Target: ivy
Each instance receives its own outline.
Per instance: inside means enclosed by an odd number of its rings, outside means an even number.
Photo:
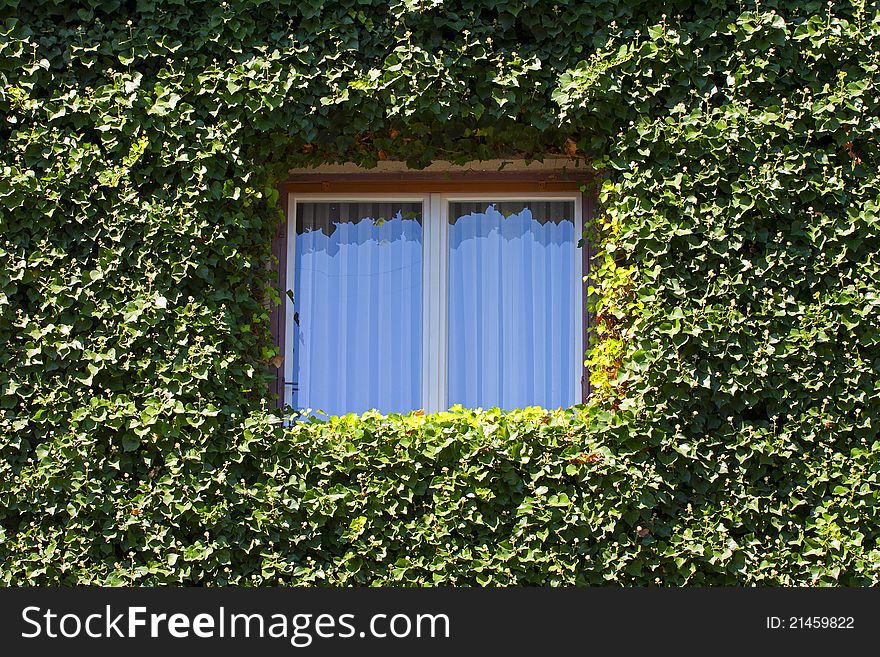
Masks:
[[[224,2],[0,0],[0,284],[0,580],[8,584],[785,584],[876,585],[878,568],[878,307],[880,303],[880,183],[878,175],[880,12],[869,2],[547,2],[540,0],[429,2],[238,0]],[[269,309],[281,296],[272,286],[271,240],[280,219],[276,186],[291,167],[398,159],[412,165],[518,156],[533,160],[558,153],[588,158],[599,175],[601,211],[586,235],[597,248],[589,295],[596,323],[588,356],[596,391],[589,405],[561,411],[455,411],[433,415],[347,417],[281,426],[265,387],[279,355],[270,338]]]

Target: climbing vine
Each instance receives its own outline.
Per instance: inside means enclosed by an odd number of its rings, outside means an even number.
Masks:
[[[878,175],[880,13],[874,2],[640,2],[285,0],[167,1],[137,0],[0,0],[0,378],[0,580],[8,584],[844,584],[877,584],[878,490],[880,199]],[[587,234],[595,249],[589,302],[596,318],[588,355],[596,393],[588,405],[566,410],[467,411],[430,415],[346,417],[283,427],[266,390],[279,355],[268,330],[270,310],[284,291],[272,289],[271,239],[280,219],[277,184],[291,167],[398,159],[417,169],[434,160],[537,159],[560,153],[588,159],[598,174],[601,210]]]

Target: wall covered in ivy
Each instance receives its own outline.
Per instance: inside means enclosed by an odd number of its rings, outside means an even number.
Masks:
[[[0,581],[9,584],[811,584],[867,585],[880,583],[878,490],[880,399],[880,182],[878,176],[880,12],[874,2],[703,2],[484,0],[232,0],[213,2],[161,0],[0,0],[0,418]],[[587,233],[597,250],[591,299],[597,323],[588,355],[596,391],[589,405],[565,411],[455,411],[434,416],[349,417],[282,428],[266,392],[276,354],[269,331],[269,309],[280,297],[272,287],[271,239],[281,218],[276,187],[290,167],[400,159],[412,166],[516,156],[537,159],[562,152],[587,158],[600,175],[602,212]]]

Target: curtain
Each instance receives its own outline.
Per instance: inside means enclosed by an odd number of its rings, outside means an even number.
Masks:
[[[548,408],[567,407],[577,402],[575,371],[582,357],[575,353],[577,257],[573,202],[449,203],[448,403],[472,407],[497,407],[508,409],[536,405]]]
[[[301,203],[297,205],[294,300],[299,323],[294,326],[294,408],[311,409],[331,415],[377,409],[382,412],[404,412],[420,407],[422,286],[422,212],[421,203]]]

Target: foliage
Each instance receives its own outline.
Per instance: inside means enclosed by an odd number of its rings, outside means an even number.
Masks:
[[[456,409],[449,413],[383,417],[374,413],[301,423],[277,437],[270,418],[254,416],[241,420],[232,442],[219,449],[209,441],[186,445],[163,438],[115,456],[118,470],[83,465],[108,461],[88,440],[72,439],[50,449],[18,475],[30,498],[18,498],[17,513],[44,517],[44,522],[25,525],[6,537],[3,576],[7,583],[83,583],[112,585],[186,583],[276,585],[492,585],[867,584],[875,581],[880,554],[868,539],[876,530],[875,495],[880,445],[842,457],[808,452],[794,437],[753,430],[736,440],[714,439],[701,454],[695,446],[644,426],[639,431],[596,409],[550,412],[535,408],[507,413]],[[152,468],[137,479],[147,459]]]
[[[471,1],[237,0],[223,3],[134,0],[0,0],[0,113],[0,578],[7,583],[370,583],[876,584],[878,580],[878,297],[878,72],[880,13],[873,2],[812,2]],[[600,247],[592,277],[597,326],[589,354],[598,394],[586,408],[335,419],[283,429],[266,410],[265,386],[275,353],[269,333],[271,238],[279,219],[276,184],[292,166],[399,158],[418,168],[435,159],[539,158],[575,145],[603,175],[602,212],[589,236]]]

